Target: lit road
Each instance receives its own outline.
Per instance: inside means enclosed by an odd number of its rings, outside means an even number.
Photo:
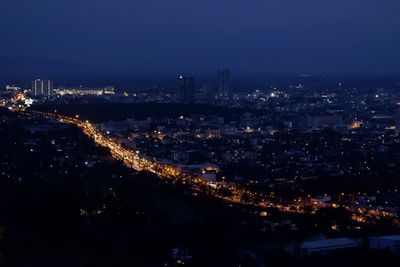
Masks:
[[[200,193],[213,196],[232,204],[238,204],[249,205],[260,208],[267,208],[271,207],[285,212],[300,213],[304,213],[304,207],[311,205],[314,210],[325,207],[330,207],[335,208],[340,206],[348,210],[353,213],[353,219],[359,222],[364,222],[367,217],[384,217],[386,216],[395,217],[396,215],[387,211],[377,209],[373,207],[370,208],[358,205],[354,203],[350,205],[340,205],[336,203],[325,204],[323,203],[310,203],[310,199],[296,199],[292,201],[277,201],[269,196],[242,188],[235,185],[229,185],[224,182],[211,182],[205,181],[198,177],[181,173],[176,166],[157,161],[135,152],[122,146],[106,134],[99,130],[92,124],[88,121],[80,120],[79,116],[73,117],[69,117],[54,113],[49,113],[33,111],[26,112],[22,111],[25,115],[36,116],[53,120],[63,123],[76,125],[91,139],[97,144],[108,149],[114,158],[123,162],[127,167],[132,168],[138,171],[146,171],[154,173],[161,179],[166,179],[183,184],[189,188],[195,193]]]

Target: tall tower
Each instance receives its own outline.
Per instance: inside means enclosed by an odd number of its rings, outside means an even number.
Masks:
[[[395,114],[395,132],[396,136],[400,136],[400,109],[396,109]]]
[[[178,87],[180,98],[180,102],[188,104],[195,103],[195,91],[194,78],[192,77],[188,77],[180,76],[178,79]]]
[[[221,98],[222,99],[227,98],[231,95],[230,86],[230,70],[228,69],[222,69],[217,71],[217,98]]]
[[[32,82],[32,89],[34,96],[50,97],[53,93],[53,81],[49,80],[45,80],[37,79],[33,81]]]

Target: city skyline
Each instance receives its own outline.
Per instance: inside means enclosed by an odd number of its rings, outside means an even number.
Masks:
[[[0,0],[0,246],[0,266],[153,267],[292,267],[375,266],[400,260],[400,29],[400,0],[112,0]]]

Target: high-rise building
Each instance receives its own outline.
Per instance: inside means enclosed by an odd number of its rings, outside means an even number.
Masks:
[[[228,69],[220,69],[222,70],[218,70],[217,77],[217,98],[227,98],[231,95],[230,86],[230,70]]]
[[[400,136],[400,109],[396,109],[395,114],[395,132],[396,136]]]
[[[32,82],[32,86],[31,90],[32,90],[34,96],[49,97],[53,94],[53,81],[49,80],[45,80],[37,79],[33,81]]]
[[[178,87],[180,99],[180,102],[189,104],[191,103],[195,103],[195,91],[194,78],[192,77],[188,77],[180,76],[178,80]]]

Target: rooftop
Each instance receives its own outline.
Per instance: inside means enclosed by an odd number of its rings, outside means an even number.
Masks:
[[[359,244],[358,240],[356,240],[348,238],[338,238],[334,239],[323,239],[312,241],[308,241],[303,243],[302,248],[309,249],[316,249],[329,247],[346,246],[355,246],[359,245]]]

